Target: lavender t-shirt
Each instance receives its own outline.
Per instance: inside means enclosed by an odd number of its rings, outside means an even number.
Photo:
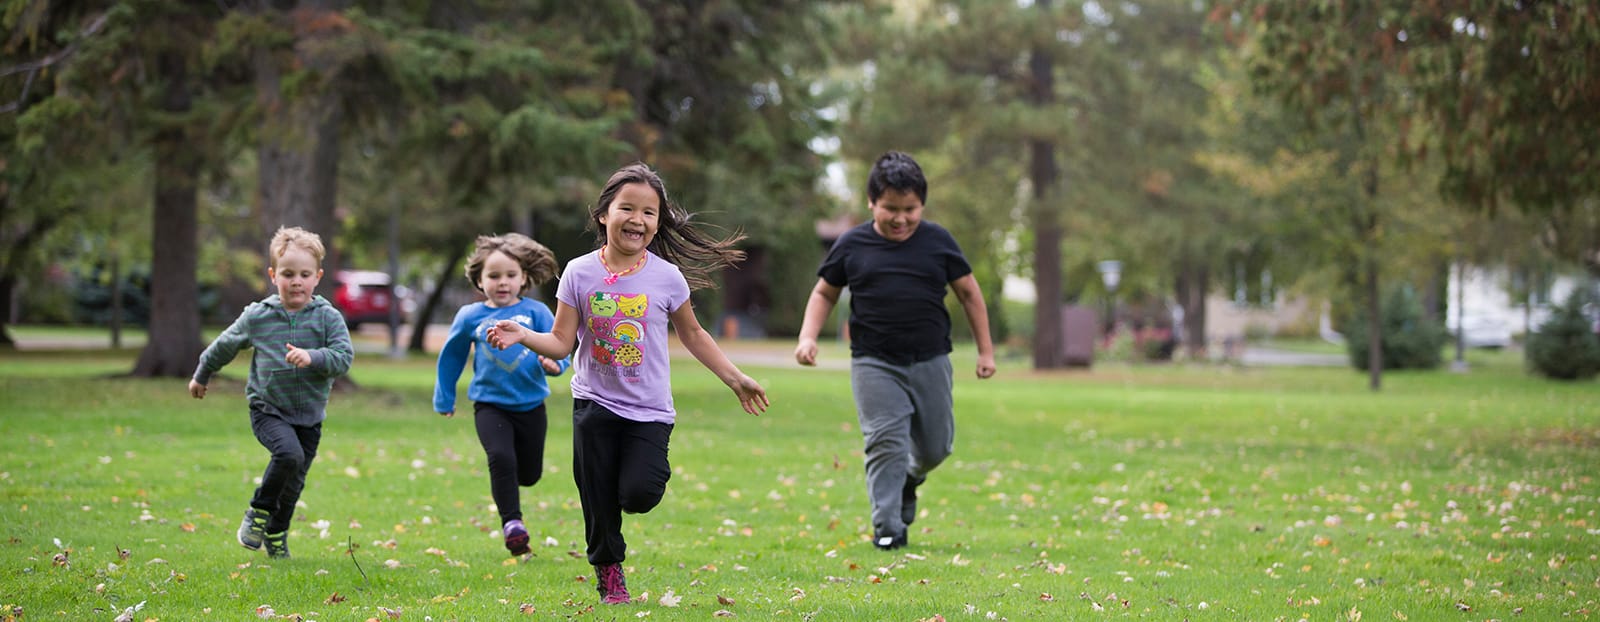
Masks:
[[[567,265],[558,285],[557,300],[579,311],[578,342],[572,356],[575,371],[570,385],[574,398],[592,400],[620,416],[634,421],[674,423],[675,415],[671,390],[668,339],[669,314],[689,301],[690,287],[677,267],[651,253],[639,271],[620,277],[613,285],[604,283],[608,274],[595,251],[572,260]]]

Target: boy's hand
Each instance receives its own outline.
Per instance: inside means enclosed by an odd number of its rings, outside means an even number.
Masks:
[[[196,399],[204,399],[207,390],[207,386],[191,379],[188,385],[189,394]]]
[[[288,352],[285,358],[287,362],[299,368],[305,368],[310,366],[312,362],[312,358],[309,352],[298,348],[290,344],[286,344],[288,348]]]
[[[540,355],[538,359],[541,365],[547,374],[548,375],[558,375],[562,372],[559,361],[554,360],[544,356]]]
[[[509,320],[501,320],[487,330],[487,339],[492,346],[498,349],[505,349],[514,344],[520,343],[528,331],[519,323]]]
[[[443,412],[437,413],[441,416],[447,418],[453,418],[454,412],[450,411],[451,412]]]
[[[798,344],[795,353],[795,358],[800,365],[807,366],[814,366],[818,349],[816,340],[801,340]]]
[[[979,355],[976,368],[976,374],[979,379],[986,379],[992,377],[996,372],[996,367],[993,354],[988,355]]]
[[[759,383],[747,375],[741,373],[737,380],[730,386],[739,398],[742,407],[747,413],[759,416],[770,404],[764,389]]]

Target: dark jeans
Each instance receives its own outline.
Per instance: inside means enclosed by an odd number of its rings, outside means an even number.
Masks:
[[[541,404],[532,410],[520,412],[506,410],[490,403],[474,402],[474,418],[479,441],[486,453],[492,496],[497,507],[502,525],[511,520],[522,519],[518,486],[534,486],[541,478],[548,423],[545,406]]]
[[[311,426],[294,426],[275,415],[266,413],[252,407],[250,416],[252,429],[257,439],[272,455],[263,475],[261,483],[250,502],[250,506],[271,513],[265,529],[268,534],[286,532],[304,487],[307,473],[316,455],[321,436],[321,423]]]
[[[667,452],[673,424],[639,422],[626,419],[589,400],[574,399],[574,476],[579,492],[584,519],[588,561],[593,565],[620,563],[626,558],[626,543],[621,533],[622,513],[638,514],[648,512],[660,503],[671,475]]]

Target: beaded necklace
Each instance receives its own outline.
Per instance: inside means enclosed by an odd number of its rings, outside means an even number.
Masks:
[[[608,285],[614,285],[621,277],[634,272],[641,267],[649,254],[641,254],[640,258],[630,267],[625,270],[618,272],[613,272],[610,268],[605,259],[605,255],[608,245],[603,245],[600,251],[600,259],[602,266],[608,274],[603,281]]]

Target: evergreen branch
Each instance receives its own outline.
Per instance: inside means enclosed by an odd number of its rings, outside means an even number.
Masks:
[[[96,34],[105,24],[108,18],[108,13],[101,13],[92,20],[79,34],[79,40],[64,48],[43,58],[6,67],[0,69],[0,78],[23,72],[32,72],[53,65],[66,59],[75,54],[79,47],[82,39]]]

